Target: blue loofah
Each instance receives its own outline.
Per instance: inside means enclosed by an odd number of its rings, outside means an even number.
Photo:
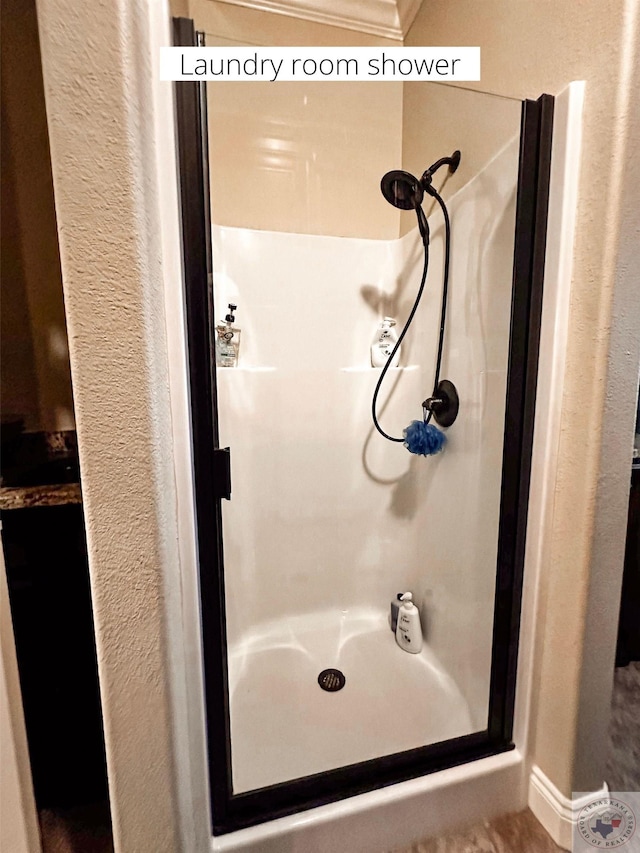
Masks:
[[[436,427],[421,420],[414,420],[403,432],[404,440],[404,446],[412,453],[425,456],[436,454],[442,450],[447,440],[446,435]]]

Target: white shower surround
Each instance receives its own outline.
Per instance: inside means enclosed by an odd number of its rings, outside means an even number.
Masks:
[[[452,223],[452,252],[447,329],[441,376],[456,382],[462,405],[445,451],[437,457],[419,458],[376,434],[371,423],[371,396],[381,370],[369,366],[369,346],[380,316],[392,313],[402,325],[413,303],[421,275],[423,254],[417,229],[399,240],[378,241],[213,227],[216,317],[225,315],[227,302],[237,303],[243,335],[239,368],[217,370],[221,445],[231,445],[233,497],[223,508],[227,629],[231,688],[231,713],[234,790],[238,792],[316,772],[410,748],[487,728],[510,314],[518,145],[516,138],[448,202]],[[340,665],[338,652],[321,663],[311,636],[323,647],[322,632],[304,631],[305,623],[333,625],[340,616],[343,631],[361,633],[350,625],[364,614],[383,623],[391,597],[411,588],[422,613],[427,655],[452,683],[450,715],[468,723],[414,728],[413,739],[390,737],[374,743],[364,730],[355,745],[330,734],[316,766],[308,755],[287,763],[253,759],[254,783],[248,766],[254,751],[239,743],[254,728],[277,732],[280,721],[271,713],[268,692],[256,703],[257,666],[277,674],[296,647],[315,662],[307,674],[310,690],[318,693],[315,670]],[[400,367],[388,375],[377,409],[384,429],[397,437],[412,419],[421,417],[421,403],[433,387],[442,291],[443,221],[438,207],[429,213],[431,228],[430,270],[422,304],[403,346]],[[358,699],[352,698],[345,722],[358,716]],[[390,689],[387,714],[392,721],[395,698]],[[438,719],[423,696],[423,714]]]

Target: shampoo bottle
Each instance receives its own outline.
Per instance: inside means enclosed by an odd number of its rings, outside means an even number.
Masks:
[[[393,327],[397,324],[394,318],[385,317],[377,329],[372,342],[371,351],[371,363],[373,367],[383,367],[397,342],[398,337]],[[400,357],[400,349],[399,347],[390,366],[394,367],[398,365]]]
[[[217,325],[216,330],[217,335],[215,343],[215,347],[216,365],[220,367],[236,367],[238,363],[241,330],[234,325],[235,321],[234,311],[237,309],[237,305],[228,304],[229,312],[225,317],[225,322]]]
[[[402,603],[399,609],[397,626],[396,631],[396,641],[401,648],[410,653],[416,654],[420,652],[422,647],[422,634],[419,611],[412,601],[412,594],[408,592],[402,596]]]

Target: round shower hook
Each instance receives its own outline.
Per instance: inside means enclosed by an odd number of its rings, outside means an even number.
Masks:
[[[438,383],[435,395],[426,399],[422,404],[425,423],[429,421],[427,412],[430,412],[440,427],[450,427],[455,421],[459,412],[459,399],[456,387],[453,383],[448,380],[443,380]]]

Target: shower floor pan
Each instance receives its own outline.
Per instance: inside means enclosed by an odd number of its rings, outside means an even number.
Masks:
[[[418,655],[401,650],[389,628],[385,612],[352,610],[344,612],[326,611],[289,618],[260,626],[230,648],[229,664],[233,790],[236,794],[465,735],[474,731],[467,704],[453,679],[448,675],[426,644]],[[345,675],[345,687],[329,693],[318,685],[318,676],[325,669],[336,669]]]

